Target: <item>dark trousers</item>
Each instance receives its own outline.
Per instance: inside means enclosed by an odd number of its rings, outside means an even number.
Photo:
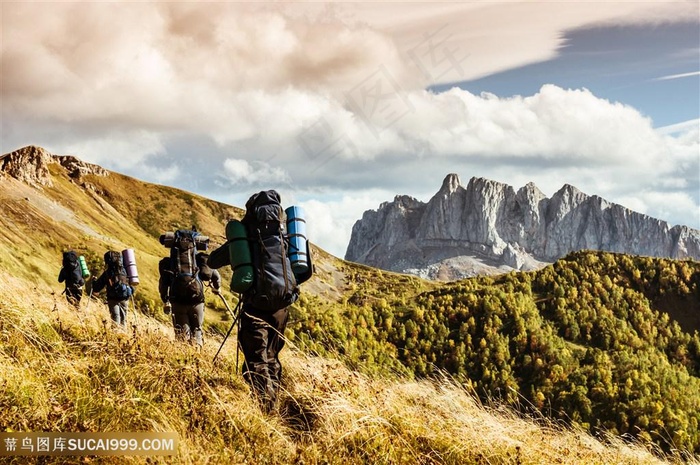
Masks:
[[[183,340],[196,343],[199,347],[203,345],[202,326],[204,319],[204,303],[187,304],[172,302],[173,321],[176,337]]]
[[[70,287],[66,287],[65,292],[66,298],[69,303],[77,307],[80,303],[83,292],[83,287],[76,288]]]
[[[285,344],[284,334],[289,314],[287,307],[271,314],[259,312],[249,306],[244,306],[241,316],[241,324],[238,337],[245,361],[244,372],[244,379],[249,383],[260,400],[264,409],[269,411],[275,408],[277,403],[277,395],[281,379],[282,369],[278,356]]]

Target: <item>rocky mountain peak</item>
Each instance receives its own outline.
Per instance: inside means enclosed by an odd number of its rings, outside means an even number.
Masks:
[[[451,194],[457,191],[462,185],[458,174],[452,173],[447,175],[444,179],[441,187],[438,194]]]
[[[33,146],[28,146],[4,155],[0,159],[0,170],[2,173],[33,186],[38,187],[46,186],[49,187],[53,185],[48,167],[49,164],[54,162],[53,157],[50,153],[41,147]]]
[[[541,191],[533,182],[529,182],[518,190],[518,196],[523,198],[532,199],[538,201],[546,198],[545,194],[541,192]]]
[[[584,193],[574,186],[569,184],[564,184],[552,197],[552,201],[557,201],[571,205],[580,203],[586,200],[589,196]]]
[[[590,196],[567,183],[549,199],[531,182],[516,191],[509,185],[479,177],[471,178],[466,188],[461,185],[457,174],[449,174],[438,191],[426,205],[408,196],[397,196],[394,201],[383,203],[378,210],[366,212],[353,228],[346,259],[393,271],[414,273],[424,277],[456,279],[476,274],[535,269],[577,250],[589,249],[659,257],[700,259],[700,231],[683,226],[669,228],[667,223],[630,210],[597,196]]]
[[[36,146],[27,146],[0,157],[0,172],[35,187],[51,187],[53,184],[49,170],[49,164],[58,163],[65,169],[69,177],[76,178],[89,174],[101,176],[106,176],[110,173],[100,166],[82,161],[72,156],[61,156],[53,155],[44,148]]]

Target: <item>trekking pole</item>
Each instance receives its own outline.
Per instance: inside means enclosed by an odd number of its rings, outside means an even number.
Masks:
[[[139,326],[137,324],[138,319],[136,315],[136,307],[134,298],[132,293],[132,295],[130,297],[131,299],[134,317],[134,325],[135,327]]]
[[[234,326],[237,320],[238,322],[238,331],[240,334],[240,323],[241,321],[230,308],[227,302],[222,294],[218,294],[223,301],[228,311],[234,319]],[[236,368],[237,370],[239,360],[240,344],[237,340],[236,361]],[[242,300],[239,296],[239,303],[236,308],[239,309],[240,304]],[[239,317],[240,315],[240,309],[239,311]]]
[[[238,322],[240,317],[240,309],[242,302],[240,299],[232,315],[234,316],[234,320],[226,335],[213,360],[212,363],[214,363],[228,338],[234,328]],[[231,311],[229,306],[225,299],[221,296],[222,300],[224,300],[225,305],[229,311]],[[234,312],[238,312],[237,314]],[[237,349],[238,351],[238,346]]]
[[[236,361],[236,372],[237,372],[239,365],[239,355],[242,351],[242,349],[240,343],[240,339],[237,339]],[[237,334],[240,335],[240,333],[242,322],[241,318],[237,318],[238,322]],[[243,372],[243,368],[241,366],[241,373]],[[240,311],[242,312],[242,308]]]
[[[229,313],[234,319],[234,321],[236,317],[234,313],[230,308],[226,300],[223,295],[219,293],[218,295],[222,300],[223,301],[226,308]],[[239,301],[239,305],[240,307],[240,299]],[[236,307],[237,309],[238,307],[238,306]]]
[[[92,299],[93,285],[94,283],[91,282],[90,289],[88,296],[88,302],[85,308],[86,313],[90,305]],[[88,278],[92,281],[92,277]]]

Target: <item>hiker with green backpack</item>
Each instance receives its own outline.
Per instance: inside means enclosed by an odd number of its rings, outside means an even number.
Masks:
[[[161,235],[161,243],[171,250],[170,256],[159,260],[159,291],[161,299],[164,304],[164,312],[171,315],[175,332],[176,338],[194,344],[200,349],[203,344],[202,327],[204,319],[205,295],[204,282],[208,282],[214,293],[218,295],[221,281],[220,274],[206,265],[208,255],[197,250],[205,250],[208,246],[208,237],[200,235],[193,226],[192,230],[179,230]]]
[[[76,307],[79,307],[83,292],[83,287],[85,283],[84,279],[85,273],[89,276],[89,272],[83,270],[79,257],[76,252],[71,249],[63,253],[63,258],[62,267],[59,273],[58,280],[59,283],[65,282],[65,287],[64,291],[67,301]]]
[[[122,253],[117,251],[107,251],[104,255],[106,269],[94,282],[92,288],[93,293],[98,293],[106,288],[107,303],[111,318],[115,325],[125,330],[127,316],[129,305],[129,298],[134,294],[134,289],[131,285],[125,268],[123,264]]]
[[[285,212],[282,208],[280,195],[274,190],[260,192],[250,197],[246,204],[246,213],[241,221],[230,220],[226,228],[227,242],[211,253],[208,262],[210,267],[216,269],[229,264],[234,272],[230,289],[241,294],[239,301],[242,305],[238,321],[238,342],[244,356],[243,376],[265,412],[277,410],[282,379],[282,367],[278,355],[285,345],[284,334],[289,316],[289,308],[299,297],[299,285],[311,277],[312,272],[308,244],[304,236],[303,251],[291,246],[290,235],[285,232]],[[289,255],[294,253],[302,253],[307,258],[302,267],[294,267]],[[291,219],[287,213],[287,223]]]

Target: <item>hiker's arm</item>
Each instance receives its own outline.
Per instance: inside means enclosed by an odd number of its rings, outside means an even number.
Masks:
[[[221,277],[220,273],[216,270],[212,268],[211,280],[211,284],[213,288],[213,289],[218,290],[220,289],[221,283]]]
[[[95,292],[99,292],[105,287],[106,281],[106,273],[102,273],[99,278],[98,278],[93,282],[92,289],[93,293]]]
[[[61,268],[58,278],[58,282],[61,283],[65,281],[65,268]]]
[[[207,261],[207,265],[214,270],[230,264],[229,249],[228,251],[229,244],[225,243],[212,252],[209,257]]]
[[[159,279],[158,288],[161,300],[164,303],[169,301],[169,291],[170,281],[169,276],[165,274],[161,274]]]

